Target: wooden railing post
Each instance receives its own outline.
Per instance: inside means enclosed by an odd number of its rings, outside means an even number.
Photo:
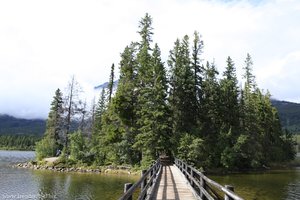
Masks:
[[[156,169],[156,165],[150,172],[150,177],[154,176],[153,175],[154,173],[155,175]],[[153,179],[152,178],[150,185],[151,187],[153,183]],[[154,177],[154,178],[155,178],[156,177]]]
[[[181,171],[184,173],[183,169],[184,165],[184,164],[181,160]]]
[[[125,193],[130,189],[133,184],[131,183],[125,183],[124,186],[124,193]],[[131,195],[128,199],[127,197],[127,200],[132,200],[132,196]]]
[[[141,184],[141,189],[142,191],[147,184],[147,178],[145,178],[143,182]],[[148,170],[142,170],[141,175],[142,178],[144,175],[147,171]]]
[[[194,188],[194,180],[193,182],[194,178],[193,180],[194,177],[193,170],[191,167],[190,179],[190,183],[193,188]]]
[[[234,187],[230,185],[225,185],[225,189],[226,188],[231,191],[234,192]],[[225,195],[225,196],[224,200],[235,200],[232,198],[226,194]]]
[[[189,165],[185,164],[185,174],[186,172],[185,176],[188,177],[188,166]]]
[[[181,160],[175,158],[175,162],[176,166],[180,169],[181,173],[186,177],[186,179],[190,184],[190,185],[194,190],[195,194],[197,194],[197,198],[199,198],[202,200],[215,199],[215,198],[219,199],[223,199],[221,195],[225,193],[224,198],[224,200],[242,200],[244,199],[238,196],[238,195],[234,193],[234,189],[232,186],[226,185],[225,187],[214,181],[205,176],[205,172],[201,172],[186,163]]]
[[[201,176],[200,177],[200,187],[201,185],[200,192],[200,198],[203,200],[207,200],[207,199],[203,192],[202,193],[202,189],[206,190],[206,183],[203,177]],[[205,175],[203,171],[202,174],[204,176]]]

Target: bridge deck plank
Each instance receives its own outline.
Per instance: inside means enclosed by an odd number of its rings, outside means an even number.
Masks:
[[[161,176],[156,194],[156,198],[154,199],[161,200],[196,200],[195,196],[194,196],[187,183],[187,181],[183,176],[183,175],[180,171],[176,166],[172,165],[173,166],[163,166],[162,169],[163,170]]]

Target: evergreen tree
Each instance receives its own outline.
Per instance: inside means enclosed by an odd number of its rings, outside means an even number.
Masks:
[[[113,65],[112,63],[111,70],[108,86],[109,95],[108,98],[108,102],[110,102],[112,97],[113,90],[114,84],[114,63]]]
[[[121,55],[120,68],[120,75],[118,87],[116,93],[108,107],[107,111],[103,116],[102,122],[103,124],[102,129],[103,137],[101,138],[102,144],[106,145],[107,149],[105,151],[105,156],[108,162],[113,162],[115,163],[120,162],[132,164],[136,164],[140,159],[140,154],[132,147],[135,142],[135,138],[137,133],[137,116],[136,112],[137,104],[137,57],[136,53],[137,51],[136,47],[137,47],[136,43],[132,43],[131,45],[126,47],[124,51]]]
[[[140,125],[139,129],[139,133],[137,136],[135,146],[139,148],[143,153],[143,165],[147,166],[150,162],[156,159],[158,155],[164,152],[165,153],[170,154],[170,145],[169,141],[170,135],[168,110],[167,99],[167,87],[166,74],[163,63],[161,61],[160,54],[160,50],[157,44],[156,44],[153,51],[150,67],[151,66],[149,78],[148,83],[149,87],[146,91],[145,88],[141,88],[143,96],[141,95],[138,101],[141,107],[138,114],[139,114],[138,124]]]
[[[95,138],[101,131],[102,123],[102,117],[106,109],[106,101],[105,88],[103,88],[99,99],[97,104],[95,108],[94,119],[95,122],[94,123],[92,133],[93,131],[93,136],[91,137]]]
[[[235,165],[235,156],[232,150],[235,143],[240,132],[239,126],[240,126],[239,122],[240,118],[239,111],[239,90],[238,85],[237,87],[238,82],[236,74],[236,71],[233,60],[229,57],[227,59],[227,66],[225,71],[223,74],[223,78],[220,82],[220,91],[221,89],[220,97],[220,101],[221,105],[220,108],[221,126],[219,142],[219,146],[221,150],[221,162],[224,167],[230,168]]]
[[[252,68],[253,63],[250,55],[248,53],[245,62],[245,73],[243,77],[245,78],[245,82],[243,92],[241,98],[242,105],[241,108],[241,113],[242,113],[241,117],[242,124],[241,129],[242,135],[239,136],[244,139],[239,140],[239,149],[244,150],[237,153],[237,158],[240,162],[236,164],[240,168],[247,168],[256,167],[260,166],[263,159],[262,152],[262,147],[260,141],[260,133],[261,131],[259,125],[259,95],[260,91],[256,86],[255,77],[252,73],[253,69]]]
[[[107,104],[106,106],[107,98],[105,88],[103,88],[99,99],[97,105],[95,106],[94,121],[92,129],[92,140],[90,146],[91,144],[91,152],[94,156],[94,162],[97,164],[104,164],[105,154],[104,141],[103,143],[104,137],[104,135],[102,130],[103,122],[103,117],[107,109]]]
[[[219,136],[221,123],[220,112],[220,86],[217,78],[218,72],[214,64],[207,63],[204,69],[204,74],[203,89],[202,87],[203,92],[203,96],[202,111],[205,115],[202,122],[202,129],[201,133],[206,145],[206,152],[209,152],[209,155],[207,159],[207,166],[213,166],[217,167],[219,165],[220,159],[219,161],[220,155],[220,149],[213,144],[217,142]]]
[[[154,129],[154,133],[157,138],[156,142],[152,143],[152,147],[154,146],[160,153],[164,152],[168,155],[170,155],[171,149],[171,144],[170,137],[171,139],[170,116],[170,111],[169,106],[167,103],[167,89],[168,91],[166,72],[164,65],[161,60],[161,53],[159,48],[157,44],[156,44],[153,51],[152,59],[152,63],[154,67],[154,78],[153,76],[154,81],[153,94],[154,94],[152,115],[154,124],[153,125]]]
[[[245,69],[245,73],[244,73],[243,77],[245,80],[245,87],[249,87],[249,90],[255,90],[256,86],[255,76],[253,74],[253,62],[251,57],[249,53],[248,53],[246,57],[244,71]]]
[[[172,114],[172,131],[175,138],[180,138],[183,134],[188,133],[194,134],[197,117],[198,113],[197,104],[197,98],[195,92],[195,79],[193,69],[191,62],[189,48],[189,40],[188,36],[185,36],[182,41],[178,40],[175,43],[174,49],[170,53],[168,63],[171,71],[170,80],[170,92],[169,96],[170,106]],[[178,140],[173,141],[178,144]]]
[[[194,73],[194,81],[195,91],[197,103],[198,112],[200,115],[200,110],[199,112],[201,101],[202,103],[202,91],[203,73],[203,66],[201,65],[201,61],[200,56],[202,53],[203,46],[203,42],[198,32],[194,31],[194,36],[192,50],[192,66]]]
[[[136,138],[136,142],[134,146],[136,148],[142,153],[142,164],[146,166],[150,162],[155,159],[155,149],[149,147],[153,142],[156,138],[156,136],[153,130],[154,122],[152,117],[154,108],[153,107],[153,103],[154,95],[153,91],[154,83],[154,67],[152,62],[152,50],[150,46],[152,39],[153,32],[152,23],[152,19],[147,13],[143,19],[140,22],[139,26],[140,30],[139,32],[141,39],[138,46],[137,61],[138,65],[137,78],[138,83],[137,88],[138,92],[137,101],[137,108],[136,112],[137,116],[138,133]]]
[[[52,157],[56,155],[56,152],[58,148],[62,148],[62,143],[61,138],[63,130],[63,105],[62,94],[60,90],[61,89],[57,89],[53,98],[53,99],[47,121],[46,128],[45,136],[42,140],[37,143],[36,147],[37,159],[40,160],[46,157]]]
[[[54,143],[58,146],[62,146],[63,144],[61,138],[63,134],[63,124],[64,120],[63,115],[63,105],[62,94],[60,90],[61,89],[57,89],[53,98],[53,100],[51,104],[50,113],[49,111],[46,127],[46,131],[45,135],[54,140]]]

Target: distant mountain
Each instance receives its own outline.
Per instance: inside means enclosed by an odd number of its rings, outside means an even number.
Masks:
[[[4,114],[0,114],[0,135],[43,135],[45,131],[46,124],[46,120],[40,119],[22,119],[14,117]],[[300,103],[296,103],[271,99],[273,106],[277,108],[281,122],[282,126],[290,131],[294,133],[300,133]],[[74,121],[71,126],[73,131],[78,127],[78,123]],[[106,87],[104,82],[104,84],[96,86],[100,88]],[[115,84],[117,85],[117,80]]]
[[[109,82],[106,82],[102,84],[94,87],[95,90],[101,89],[105,88],[104,89],[108,88],[108,86]],[[118,84],[119,80],[115,80],[117,81],[114,81],[113,87],[114,89],[115,90]]]
[[[45,131],[46,124],[46,120],[38,119],[23,119],[17,118],[7,115],[0,114],[0,135],[43,135]]]
[[[285,128],[294,133],[299,133],[300,131],[300,104],[286,101],[281,101],[272,99],[271,101],[274,107],[276,107],[278,111],[281,122],[281,125]]]

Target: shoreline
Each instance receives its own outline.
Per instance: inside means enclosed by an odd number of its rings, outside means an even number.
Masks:
[[[47,170],[57,172],[65,172],[84,173],[107,174],[111,174],[134,175],[140,175],[141,169],[137,169],[131,166],[117,166],[113,165],[103,166],[97,166],[71,165],[59,163],[55,163],[58,158],[59,157],[52,157],[56,159],[52,161],[44,159],[44,161],[33,161],[33,160],[23,163],[18,163],[11,166],[17,168],[23,168],[37,170]],[[265,166],[262,168],[255,169],[233,170],[226,170],[219,168],[209,170],[205,171],[210,175],[222,175],[239,174],[262,173],[274,171],[279,170],[287,170],[296,168],[300,168],[300,153],[298,153],[293,161],[278,163],[271,163],[270,166]]]
[[[22,163],[18,163],[11,166],[14,168],[19,168],[37,170],[44,170],[56,172],[70,173],[85,173],[100,174],[131,175],[135,176],[140,175],[141,170],[130,170],[133,168],[126,166],[100,166],[96,167],[76,166],[59,166],[43,164],[38,164],[37,162],[33,161]],[[262,169],[252,169],[237,171],[224,171],[219,169],[215,169],[214,171],[207,170],[207,175],[223,175],[240,174],[263,173],[275,171],[280,170],[287,170],[297,168],[299,168],[300,166],[297,162],[298,165],[294,165],[289,163],[290,164],[284,165],[278,165]]]
[[[63,172],[70,173],[68,172],[79,173],[83,173],[104,174],[109,174],[128,175],[140,175],[139,171],[131,171],[129,167],[121,166],[100,166],[95,168],[91,168],[82,166],[78,167],[72,166],[73,167],[60,166],[46,165],[35,163],[30,162],[27,162],[23,163],[18,163],[11,166],[14,168],[19,168],[37,170],[46,170],[56,172]]]

